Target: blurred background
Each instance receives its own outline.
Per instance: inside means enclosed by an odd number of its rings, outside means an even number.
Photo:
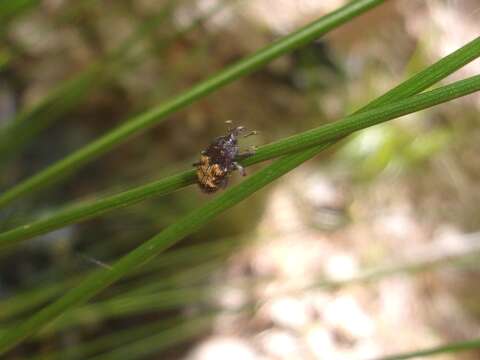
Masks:
[[[126,358],[206,360],[367,359],[480,336],[479,231],[480,131],[478,125],[479,96],[471,96],[352,135],[218,218],[135,273],[58,320],[10,353],[8,359]],[[346,0],[175,0],[108,0],[104,1],[26,0],[0,3],[0,189],[5,190],[124,122],[293,30],[341,6]],[[70,202],[112,194],[189,168],[209,141],[226,132],[226,119],[260,132],[243,145],[260,145],[343,117],[479,35],[480,5],[477,0],[392,0],[314,43],[281,58],[261,70],[226,87],[170,117],[168,121],[101,157],[62,183],[16,203],[0,213],[1,232],[50,213]],[[87,273],[108,265],[210,198],[192,187],[29,240],[12,250],[0,252],[0,334],[77,284]],[[450,77],[449,81],[480,73],[478,60]],[[438,359],[479,359],[480,351],[439,355]]]

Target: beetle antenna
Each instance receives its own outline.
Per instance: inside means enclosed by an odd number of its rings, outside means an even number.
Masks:
[[[257,135],[258,133],[258,131],[254,130],[253,130],[248,133],[242,136],[245,137],[243,138],[248,137],[253,135]]]
[[[232,134],[234,134],[234,136],[238,136],[239,135],[244,131],[246,130],[245,127],[241,126],[238,126],[236,127],[232,130],[231,131]]]
[[[228,120],[224,122],[229,126],[227,128],[228,132],[232,132],[233,130],[232,128],[233,122],[232,120]]]

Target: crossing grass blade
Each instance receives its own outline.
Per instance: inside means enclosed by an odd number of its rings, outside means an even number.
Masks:
[[[194,210],[171,225],[164,230],[121,258],[109,269],[101,270],[90,276],[59,299],[41,310],[20,325],[10,330],[0,338],[0,353],[3,353],[53,320],[70,308],[86,301],[105,288],[134,270],[143,264],[151,260],[160,253],[207,223],[215,217],[248,197],[280,177],[312,158],[329,145],[328,143],[299,152],[287,155],[260,170],[239,184],[227,190],[204,205]],[[451,95],[455,93],[455,89],[460,90],[459,94],[463,95],[480,89],[480,75],[469,79],[458,82],[459,86],[449,87],[447,93]],[[439,99],[431,98],[428,93],[424,98],[437,103]],[[422,102],[415,102],[416,107]],[[380,113],[384,113],[383,109]]]
[[[299,151],[312,146],[330,143],[353,132],[411,113],[466,95],[479,90],[480,76],[475,76],[434,90],[397,101],[392,104],[375,107],[365,111],[358,112],[339,121],[304,132],[260,147],[254,156],[245,160],[243,164],[248,166],[256,163]],[[91,218],[120,207],[130,206],[152,196],[160,196],[171,192],[195,182],[195,172],[191,170],[142,186],[121,193],[87,203],[76,205],[58,212],[45,219],[21,226],[0,234],[0,248],[59,228],[66,225]]]
[[[375,107],[367,106],[375,116],[373,120],[364,116],[365,112],[360,112],[350,117],[355,119],[360,123],[342,123],[339,128],[310,132],[301,140],[310,142],[308,146],[316,144],[312,139],[316,136],[324,136],[325,143],[286,155],[254,174],[238,185],[234,186],[210,201],[180,219],[123,257],[108,270],[101,270],[88,277],[81,283],[56,301],[47,306],[19,325],[9,330],[0,340],[0,352],[3,353],[53,320],[66,311],[79,304],[86,301],[106,287],[131,272],[183,238],[196,230],[221,213],[230,208],[314,156],[324,149],[336,139],[346,135],[351,131],[367,126],[373,125],[372,121],[377,121],[387,114],[386,109],[394,109],[396,116],[402,115],[409,96],[419,91],[420,85],[407,82],[408,86],[400,86],[374,102]],[[412,100],[413,110],[418,110],[428,103],[432,105],[444,101],[476,91],[480,89],[480,78],[476,76],[421,95]],[[288,144],[290,152],[298,144],[294,138],[283,139],[283,145]],[[388,106],[382,106],[390,103],[393,97],[392,92],[398,99],[404,99]],[[271,154],[279,149],[274,147],[265,147]],[[440,101],[441,94],[446,96]]]
[[[279,40],[232,65],[160,105],[133,118],[128,120],[122,125],[49,167],[1,194],[0,199],[0,208],[4,207],[19,197],[32,193],[43,187],[51,185],[70,175],[75,171],[95,158],[119,145],[134,135],[146,130],[159,123],[169,115],[180,110],[193,102],[202,98],[241,77],[248,75],[271,61],[316,39],[331,30],[378,5],[382,4],[386,0],[357,0],[350,3],[295,32]]]
[[[138,272],[131,273],[127,278],[141,277],[142,282],[147,282],[152,277],[157,277],[163,271],[173,268],[181,269],[159,283],[154,281],[155,291],[170,286],[178,279],[188,277],[188,283],[200,276],[204,276],[205,269],[199,268],[195,265],[204,263],[209,264],[217,264],[233,251],[245,244],[245,240],[235,237],[233,238],[218,239],[214,242],[210,242],[188,246],[164,253],[146,266],[141,267]],[[0,301],[0,323],[4,324],[45,304],[75,284],[89,273],[82,273],[67,277],[48,284],[40,279],[38,286],[29,288],[24,291],[20,291],[13,296]],[[116,285],[114,293],[119,294],[145,292],[145,288],[132,288],[131,283]]]
[[[134,63],[139,64],[146,54],[136,54],[134,62],[131,58],[130,51],[136,43],[155,29],[170,15],[178,1],[170,0],[158,13],[154,14],[137,28],[126,40],[113,50],[70,79],[65,81],[51,91],[34,105],[21,111],[18,115],[8,121],[8,125],[0,130],[0,166],[2,166],[43,131],[84,100],[92,91],[109,83],[119,74],[127,70],[131,71]],[[164,48],[184,33],[194,28],[194,25],[173,34],[166,40],[162,42]]]
[[[315,155],[319,149],[314,147],[300,154],[289,155],[253,175],[240,184],[226,191],[203,206],[198,208],[182,218],[123,257],[113,265],[110,269],[100,270],[90,276],[59,299],[39,311],[20,325],[9,330],[0,338],[0,353],[3,353],[53,320],[68,309],[86,301],[103,289],[150,260],[163,251],[187,235],[193,232],[205,223],[279,177]]]
[[[18,0],[16,1],[4,1],[0,3],[0,37],[4,35],[5,30],[8,23],[24,13],[38,5],[41,2],[38,0]]]

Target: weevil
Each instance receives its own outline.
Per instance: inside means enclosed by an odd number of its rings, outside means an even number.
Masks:
[[[248,157],[255,153],[254,149],[247,151],[241,152],[238,143],[239,136],[247,130],[242,126],[239,126],[229,129],[226,135],[216,138],[206,149],[201,152],[200,160],[192,165],[196,167],[197,182],[201,190],[206,193],[212,193],[221,188],[225,188],[228,184],[229,178],[231,174],[234,170],[238,170],[242,176],[246,176],[246,170],[237,162]],[[256,131],[252,131],[242,136],[245,137],[256,134]]]

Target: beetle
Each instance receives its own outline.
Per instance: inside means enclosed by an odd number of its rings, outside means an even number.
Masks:
[[[226,188],[231,173],[235,170],[239,170],[242,176],[246,175],[245,169],[237,162],[254,154],[254,150],[240,152],[238,144],[238,137],[247,130],[242,126],[239,126],[229,129],[226,135],[216,138],[206,149],[201,152],[200,160],[192,165],[196,167],[197,182],[201,190],[206,193],[211,193],[215,192],[220,188]],[[252,131],[242,136],[245,137],[256,134],[256,131]]]

